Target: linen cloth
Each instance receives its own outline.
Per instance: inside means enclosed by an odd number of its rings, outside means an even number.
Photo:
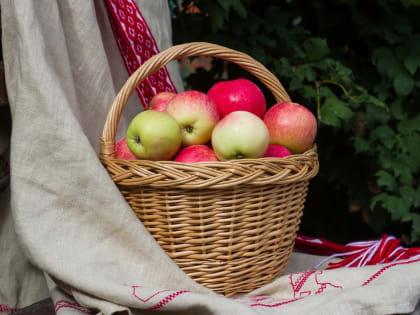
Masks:
[[[420,296],[420,260],[414,260],[360,268],[329,270],[309,270],[320,258],[295,252],[284,275],[267,286],[243,296],[224,298],[194,282],[168,258],[130,209],[98,159],[99,139],[107,111],[114,97],[127,78],[127,73],[111,32],[103,2],[86,0],[52,1],[1,0],[4,60],[7,86],[13,122],[11,141],[11,186],[1,194],[0,241],[1,265],[0,302],[19,309],[48,296],[53,297],[56,312],[62,314],[102,313],[153,314],[157,309],[166,314],[361,314],[379,314],[406,313],[413,311]],[[171,32],[168,5],[165,0],[138,0],[137,4],[148,23],[161,51],[171,45]],[[134,94],[127,105],[120,122],[117,138],[121,138],[134,114],[141,110],[141,105]],[[183,86],[173,63],[168,70],[179,91]]]

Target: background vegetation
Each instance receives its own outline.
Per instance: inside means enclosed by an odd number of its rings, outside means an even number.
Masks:
[[[321,167],[319,175],[311,183],[301,230],[306,235],[322,237],[341,242],[377,237],[384,233],[395,235],[411,245],[418,245],[420,238],[420,22],[420,0],[399,0],[363,1],[347,0],[335,1],[317,0],[311,1],[283,0],[219,0],[215,1],[183,0],[181,5],[172,1],[174,43],[205,41],[220,44],[249,54],[269,68],[281,81],[293,100],[306,106],[317,116],[319,123],[317,140]],[[246,77],[259,83],[236,66],[219,60],[199,59],[183,61],[186,87],[205,91],[218,80]],[[269,106],[274,105],[272,96],[263,88]]]

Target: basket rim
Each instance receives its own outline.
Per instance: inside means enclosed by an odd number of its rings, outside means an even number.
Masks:
[[[316,176],[319,170],[319,164],[316,143],[312,148],[300,154],[296,154],[283,158],[266,158],[192,163],[184,163],[172,161],[128,160],[113,158],[101,159],[113,181],[121,187],[151,187],[155,189],[185,189],[190,190],[213,189],[227,189],[245,185],[247,186],[260,187],[267,185],[289,184],[303,181],[307,181]]]
[[[289,96],[277,77],[262,64],[247,54],[220,45],[204,42],[192,42],[188,43],[172,46],[150,58],[143,64],[129,77],[115,97],[106,117],[102,134],[100,138],[100,153],[101,159],[107,159],[115,157],[115,142],[116,131],[124,108],[130,96],[138,85],[147,77],[158,71],[172,61],[186,57],[195,56],[209,56],[222,59],[237,64],[261,81],[271,92],[274,96],[277,103],[291,100]]]
[[[101,160],[126,161],[125,162],[129,161],[136,163],[142,163],[142,161],[147,161],[148,165],[150,163],[154,164],[155,163],[160,164],[171,165],[211,165],[215,164],[220,165],[224,164],[226,165],[233,164],[231,163],[237,164],[263,160],[264,161],[269,161],[278,162],[283,160],[287,160],[294,159],[299,156],[306,155],[312,152],[317,153],[317,145],[315,142],[310,148],[305,151],[301,153],[294,153],[288,156],[282,157],[272,157],[250,158],[236,159],[221,161],[220,160],[216,161],[203,161],[199,162],[189,163],[180,162],[172,160],[157,160],[137,159],[133,159],[129,160],[125,159],[120,159],[115,157],[101,158]]]

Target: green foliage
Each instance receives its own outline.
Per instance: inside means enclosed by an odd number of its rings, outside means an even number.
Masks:
[[[175,42],[207,41],[224,45],[249,54],[262,63],[279,78],[294,101],[304,104],[317,116],[319,123],[318,144],[321,166],[320,175],[312,182],[302,229],[340,240],[357,236],[370,236],[383,232],[396,234],[412,242],[420,240],[420,76],[420,2],[416,0],[340,1],[333,3],[325,0],[305,1],[265,1],[263,7],[258,0],[219,0],[215,1],[193,0],[202,13],[191,14],[176,11],[173,21]],[[217,79],[248,75],[231,65],[215,60],[213,69],[208,73],[201,72],[187,80],[189,86],[207,88]],[[343,225],[342,231],[324,230]],[[358,226],[345,226],[347,222],[356,222]],[[185,8],[193,1],[184,1]],[[343,223],[330,225],[331,220]],[[311,208],[318,213],[310,214]]]

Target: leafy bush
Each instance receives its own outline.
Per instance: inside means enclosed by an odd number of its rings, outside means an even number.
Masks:
[[[173,4],[173,30],[175,43],[202,41],[217,43],[249,54],[262,63],[279,78],[294,101],[306,105],[319,119],[319,130],[317,140],[321,168],[318,177],[312,181],[301,229],[305,233],[329,238],[338,241],[347,241],[369,237],[376,237],[381,233],[391,233],[411,243],[420,240],[420,109],[420,9],[418,0],[397,0],[366,1],[344,0],[334,2],[323,0],[306,1],[244,0],[190,1],[184,0],[182,10]],[[188,87],[207,90],[214,81],[248,75],[236,66],[215,59],[210,71],[199,69],[184,79]],[[275,100],[264,90],[272,106]]]

